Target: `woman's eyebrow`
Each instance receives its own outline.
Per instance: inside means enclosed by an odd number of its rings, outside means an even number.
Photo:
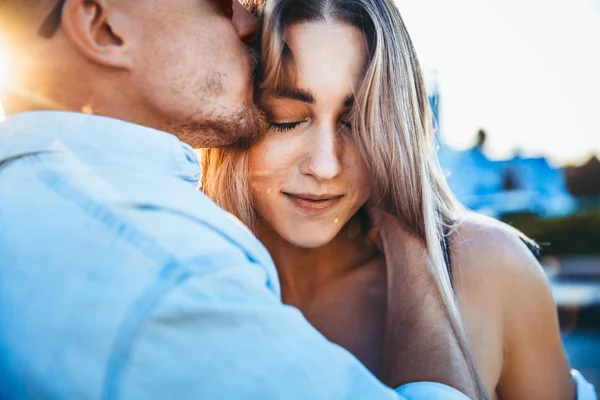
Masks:
[[[273,94],[274,97],[285,99],[291,99],[300,101],[309,104],[315,104],[315,96],[308,90],[297,88],[281,88],[274,92]]]

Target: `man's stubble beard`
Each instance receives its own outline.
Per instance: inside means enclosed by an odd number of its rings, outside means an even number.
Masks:
[[[235,112],[227,111],[219,113],[215,110],[198,121],[191,122],[187,124],[180,124],[172,130],[180,140],[195,148],[235,147],[242,148],[247,148],[261,139],[268,129],[268,124],[265,114],[252,102],[245,102]],[[258,72],[259,62],[259,56],[255,49],[249,48],[247,52],[250,74],[249,74],[251,83]],[[218,78],[205,85],[207,98],[217,98],[222,95],[223,88]]]
[[[260,140],[266,131],[268,126],[264,113],[253,103],[247,103],[235,111],[225,114],[209,116],[202,120],[192,122],[174,127],[173,132],[181,140],[194,148],[209,148],[229,146],[246,148]]]

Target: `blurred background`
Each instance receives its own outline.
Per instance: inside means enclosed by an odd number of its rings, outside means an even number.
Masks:
[[[396,0],[415,45],[424,71],[432,109],[437,121],[437,139],[440,161],[448,177],[449,184],[460,200],[471,209],[500,219],[516,227],[538,242],[543,248],[541,261],[551,282],[559,314],[565,347],[572,364],[600,389],[600,98],[600,0]]]

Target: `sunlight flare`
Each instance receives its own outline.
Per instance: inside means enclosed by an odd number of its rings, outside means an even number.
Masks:
[[[0,97],[6,89],[12,78],[10,70],[10,57],[8,47],[5,43],[4,38],[0,35]],[[0,121],[5,119],[4,109],[0,101]]]
[[[10,53],[8,47],[5,42],[3,37],[0,35],[0,90],[4,90],[9,83],[11,79],[10,57]]]

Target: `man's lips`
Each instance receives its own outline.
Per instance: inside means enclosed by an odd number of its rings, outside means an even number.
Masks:
[[[339,203],[343,195],[322,194],[294,193],[290,193],[282,192],[287,199],[298,209],[305,214],[316,215],[323,213]]]

